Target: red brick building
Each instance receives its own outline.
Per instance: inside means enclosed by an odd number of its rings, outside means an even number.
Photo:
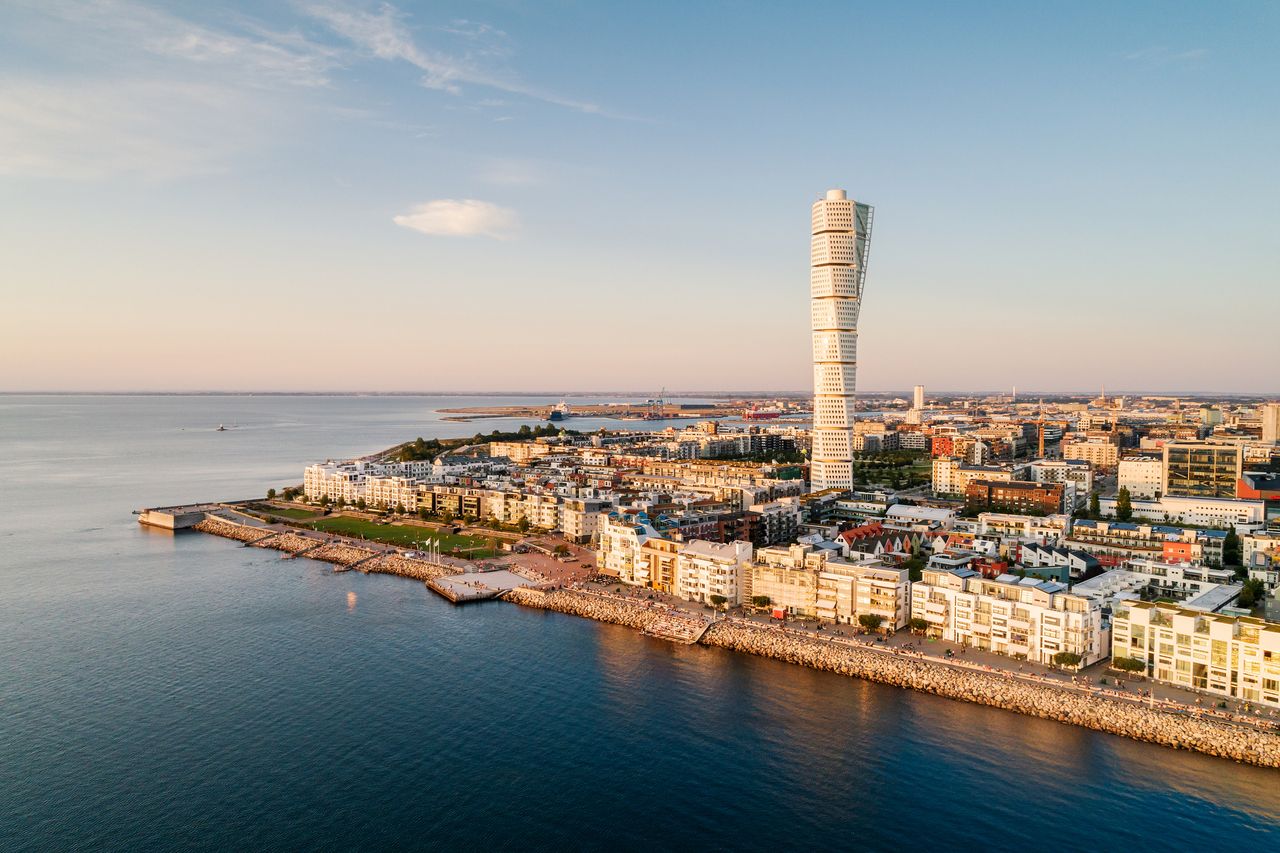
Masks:
[[[968,484],[965,494],[966,511],[973,512],[993,511],[1021,514],[1053,514],[1062,511],[1064,486],[1060,483],[1005,482],[976,480]]]

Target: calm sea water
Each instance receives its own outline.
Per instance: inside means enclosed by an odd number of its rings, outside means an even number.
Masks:
[[[417,435],[464,435],[507,425],[442,424],[433,409],[482,399],[354,397],[0,397],[0,849],[79,849],[440,847],[640,850],[737,848],[1122,849],[1275,849],[1280,840],[1280,774],[717,650],[671,646],[624,629],[494,603],[454,609],[417,584],[397,578],[329,573],[328,567],[195,534],[164,534],[140,529],[129,512],[138,506],[258,494],[296,479],[308,460],[366,453]]]

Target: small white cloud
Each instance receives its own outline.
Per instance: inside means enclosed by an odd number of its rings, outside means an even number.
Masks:
[[[507,239],[519,229],[519,219],[515,211],[488,202],[472,199],[439,199],[414,206],[410,213],[395,216],[392,221],[399,226],[430,235],[449,236],[486,236],[498,239]]]

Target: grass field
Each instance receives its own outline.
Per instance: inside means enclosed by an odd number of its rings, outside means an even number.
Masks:
[[[299,520],[314,518],[319,514],[318,510],[289,507],[283,508],[270,505],[263,505],[260,510],[261,512],[268,513],[284,518]]]
[[[313,529],[394,545],[408,549],[417,548],[422,541],[429,539],[439,542],[442,553],[448,554],[459,548],[457,556],[475,559],[489,558],[495,556],[491,540],[482,537],[466,535],[456,535],[413,525],[380,524],[364,519],[338,516],[318,519],[310,525]]]

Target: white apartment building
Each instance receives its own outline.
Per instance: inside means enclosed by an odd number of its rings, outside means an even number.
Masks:
[[[1188,609],[1175,605],[1134,601],[1122,603],[1113,610],[1112,656],[1139,659],[1147,665],[1147,675],[1157,680],[1233,699],[1280,707],[1280,624],[1251,617],[1234,617]]]
[[[884,565],[875,559],[854,562],[832,557],[831,552],[808,545],[795,545],[759,549],[750,571],[749,597],[768,597],[771,608],[781,610],[791,615],[815,618],[838,624],[857,624],[859,615],[872,614],[882,618],[882,630],[895,631],[905,627],[909,618],[910,603],[908,570]]]
[[[1280,444],[1280,402],[1265,403],[1261,408],[1261,439],[1264,444]]]
[[[641,550],[646,541],[652,538],[661,538],[652,526],[631,516],[614,513],[601,513],[598,522],[598,533],[597,568],[601,573],[617,576],[622,583],[638,586],[651,586],[648,563],[641,555]]]
[[[722,596],[729,607],[741,603],[741,577],[750,570],[753,547],[751,542],[737,541],[722,544],[699,540],[695,540],[684,545],[680,550],[677,563],[676,594],[683,599],[705,603],[713,603],[712,596]]]
[[[913,409],[917,411],[924,409],[925,405],[925,387],[922,385],[915,385],[913,391]]]
[[[1118,462],[1118,488],[1127,488],[1132,499],[1155,499],[1162,489],[1163,475],[1163,459],[1148,457],[1125,457]]]
[[[1080,656],[1084,667],[1106,657],[1111,642],[1102,618],[1102,605],[1098,601],[1070,593],[1065,585],[1031,578],[1022,579],[1006,574],[994,579],[985,579],[978,573],[968,569],[924,569],[922,581],[911,584],[911,617],[925,619],[930,636],[1047,665],[1058,652],[1070,652]]]
[[[1247,500],[1226,498],[1162,496],[1159,500],[1131,500],[1133,518],[1141,520],[1212,527],[1244,526],[1259,525],[1265,521],[1265,502],[1261,500]],[[1105,515],[1114,515],[1116,510],[1116,497],[1100,497],[1099,510]]]
[[[855,409],[857,325],[872,226],[872,207],[848,199],[845,190],[833,189],[811,207],[811,307],[814,385],[811,480],[814,491],[851,488]]]
[[[1070,517],[1064,514],[1058,514],[1042,517],[1003,513],[985,512],[978,515],[976,533],[980,535],[1016,539],[1022,541],[1033,541],[1043,544],[1057,544],[1070,526]]]

